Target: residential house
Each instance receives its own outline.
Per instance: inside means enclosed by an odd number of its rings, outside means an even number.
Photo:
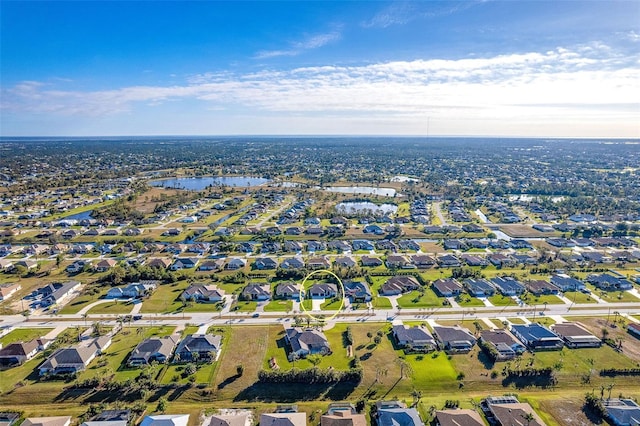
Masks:
[[[557,287],[563,292],[572,291],[582,291],[586,289],[585,284],[581,281],[568,275],[564,274],[557,274],[550,277],[550,282]]]
[[[389,255],[386,260],[386,264],[387,268],[392,269],[398,269],[410,267],[410,268],[415,267],[411,263],[405,256],[401,255]]]
[[[364,267],[377,267],[382,265],[383,263],[381,259],[376,257],[362,256],[360,259],[361,265]]]
[[[222,410],[220,411],[226,414],[215,414],[209,417],[206,417],[201,426],[253,426],[253,416],[250,410],[228,410]]]
[[[376,404],[376,420],[377,426],[425,426],[418,412],[415,408],[406,408],[406,405],[398,401],[378,401]]]
[[[516,398],[500,397],[495,398],[487,398],[483,406],[486,407],[486,414],[491,424],[498,426],[547,426],[528,403],[519,403]],[[530,416],[532,419],[527,420]]]
[[[313,241],[308,241],[307,246],[307,251],[311,252],[322,251],[327,249],[327,246],[325,242],[321,241],[315,241],[311,240]]]
[[[400,250],[411,251],[418,251],[420,250],[420,246],[417,242],[413,240],[408,239],[406,240],[400,240],[398,243]]]
[[[286,240],[284,243],[284,251],[289,252],[300,252],[303,250],[303,246],[299,242],[291,240]]]
[[[356,266],[356,262],[353,258],[346,256],[342,256],[344,257],[339,257],[335,258],[334,263],[335,267],[340,267],[351,268]]]
[[[511,332],[523,343],[531,350],[560,350],[564,345],[563,340],[550,330],[544,326],[538,323],[532,323],[524,325],[511,325]]]
[[[162,415],[146,415],[140,424],[140,426],[187,426],[189,421],[189,414],[166,414]]]
[[[415,267],[416,267],[420,269],[427,269],[433,267],[437,263],[435,259],[433,257],[426,255],[418,254],[411,256],[411,260]]]
[[[328,249],[330,250],[334,250],[338,252],[342,252],[351,251],[352,247],[351,246],[348,242],[341,240],[331,240],[327,245]]]
[[[254,268],[260,270],[272,270],[277,268],[278,266],[278,262],[271,258],[267,257],[263,257],[261,258],[257,258],[253,265]]]
[[[474,267],[478,266],[479,267],[484,267],[488,265],[488,261],[484,258],[480,256],[476,255],[470,254],[465,253],[460,256],[460,260],[465,263],[469,266]]]
[[[313,329],[307,329],[299,327],[285,327],[285,340],[290,348],[290,352],[288,356],[290,360],[296,358],[304,358],[309,355],[316,354],[326,355],[331,353],[331,351],[328,340],[321,330]]]
[[[221,348],[222,338],[220,335],[204,334],[190,334],[181,340],[175,352],[174,362],[208,361],[216,360]]]
[[[305,264],[302,258],[296,257],[291,257],[293,258],[288,258],[283,261],[280,265],[281,268],[286,269],[301,269],[305,267]]]
[[[168,258],[153,258],[148,261],[147,265],[153,268],[157,268],[166,269],[171,265],[172,261],[172,259]]]
[[[175,262],[171,265],[170,269],[174,271],[185,269],[192,269],[196,267],[200,259],[196,258],[179,258],[175,260]]]
[[[493,253],[495,254],[490,254],[487,258],[489,262],[498,268],[513,266],[515,265],[515,261],[509,256],[503,254],[497,253]]]
[[[395,252],[397,251],[397,247],[395,243],[391,240],[383,239],[384,240],[379,240],[375,242],[375,247],[377,250]]]
[[[442,297],[454,297],[462,293],[463,289],[462,285],[454,278],[448,278],[446,279],[439,279],[433,282],[432,285],[433,289]]]
[[[275,297],[279,299],[291,299],[299,301],[300,297],[300,285],[292,281],[287,282],[283,282],[277,285],[275,292]]]
[[[219,258],[217,259],[210,259],[206,260],[199,264],[198,269],[198,270],[203,271],[220,271],[224,269],[225,258]]]
[[[284,412],[282,413],[265,413],[261,414],[259,422],[260,426],[307,426],[307,417],[306,413],[302,412]]]
[[[104,349],[109,345],[100,345],[97,341],[86,346],[80,346],[61,348],[57,350],[43,363],[38,367],[39,375],[42,376],[50,374],[55,375],[74,374],[84,370],[95,357]]]
[[[40,302],[41,306],[45,307],[55,305],[60,305],[66,302],[74,295],[81,285],[80,282],[74,281],[71,281],[60,284],[61,283],[54,283],[53,286],[54,290],[50,292],[46,291],[47,295],[43,295],[43,298]],[[47,286],[48,289],[52,288]]]
[[[135,348],[130,355],[126,365],[133,366],[150,365],[152,362],[163,363],[167,362],[171,357],[178,342],[178,335],[171,335],[173,336],[156,337],[152,337],[144,340],[139,344]]]
[[[349,299],[351,303],[364,303],[372,301],[372,295],[369,287],[366,282],[356,281],[346,281],[342,284],[344,285],[345,296]]]
[[[484,426],[485,424],[481,416],[477,411],[469,409],[450,409],[446,410],[435,410],[436,422],[436,426]]]
[[[23,287],[18,283],[10,283],[8,284],[1,284],[0,287],[0,301],[6,300],[8,299]]]
[[[107,258],[109,259],[103,259],[97,262],[94,266],[94,270],[97,272],[105,272],[117,265],[117,261],[114,259]]]
[[[461,266],[459,261],[457,257],[453,255],[449,254],[445,254],[445,255],[440,256],[437,258],[437,262],[439,266],[444,267],[457,267]]]
[[[591,333],[579,323],[566,322],[564,323],[557,323],[550,326],[551,330],[563,340],[565,345],[570,348],[599,347],[602,345],[602,341]]]
[[[308,294],[310,298],[315,299],[327,298],[331,298],[335,297],[338,293],[338,289],[336,284],[326,283],[315,283],[309,287]]]
[[[243,259],[237,258],[232,258],[227,261],[227,262],[225,266],[225,269],[230,270],[236,270],[241,269],[245,267],[245,262]]]
[[[144,283],[133,283],[123,287],[116,287],[109,290],[105,296],[105,298],[109,299],[126,298],[139,298],[154,291],[157,287],[158,281],[149,281]]]
[[[483,279],[466,279],[464,282],[464,286],[471,295],[475,297],[489,297],[495,295],[495,289],[487,280]]]
[[[397,295],[419,289],[420,288],[420,284],[415,277],[406,275],[401,275],[399,276],[395,276],[390,278],[381,286],[379,291],[382,296],[388,296]]]
[[[561,290],[551,283],[543,280],[530,280],[525,283],[526,289],[531,293],[535,295],[552,294],[556,294]]]
[[[267,283],[263,285],[254,283],[250,283],[242,290],[241,295],[241,300],[260,301],[265,301],[271,299],[270,287]]]
[[[635,323],[629,323],[627,329],[628,333],[640,339],[640,325]]]
[[[371,224],[366,226],[363,228],[363,233],[367,234],[384,235],[384,230],[379,226],[375,224]]]
[[[433,327],[435,336],[439,343],[441,348],[448,353],[468,353],[472,349],[476,342],[476,339],[470,331],[457,325],[455,326],[437,326]]]
[[[640,407],[634,400],[630,399],[609,398],[602,401],[608,419],[613,425],[620,426],[636,426],[640,424]]]
[[[207,303],[218,303],[224,300],[225,292],[223,289],[219,289],[216,285],[193,284],[183,291],[180,297],[183,300],[188,300]]]
[[[356,414],[353,410],[343,409],[338,410],[333,410],[329,413],[321,416],[320,426],[367,426],[367,422],[366,418],[364,414]]]
[[[58,416],[56,417],[31,417],[27,418],[22,422],[20,426],[69,426],[71,423],[71,416]]]
[[[598,288],[605,291],[622,291],[629,290],[633,289],[633,284],[629,281],[624,278],[616,276],[606,273],[600,275],[596,274],[589,275],[586,279],[586,281],[594,285]]]
[[[525,287],[518,281],[515,278],[506,276],[507,277],[495,277],[491,279],[491,283],[499,290],[502,295],[507,296],[512,296],[519,295],[525,292]]]
[[[519,342],[509,333],[505,330],[484,330],[480,332],[480,340],[484,343],[493,347],[497,355],[496,360],[506,360],[511,359],[525,352],[526,348],[523,344]]]
[[[11,343],[0,350],[0,366],[4,367],[9,366],[20,365],[34,357],[40,348],[38,342],[36,339],[26,342],[21,342]]]
[[[411,350],[426,351],[432,351],[437,349],[437,344],[434,338],[425,326],[418,326],[408,327],[404,325],[393,325],[392,332],[398,346]]]
[[[298,226],[293,226],[291,227],[286,228],[284,233],[287,235],[300,235],[303,233],[304,229]]]
[[[374,246],[372,242],[368,240],[353,240],[352,243],[352,249],[355,250],[364,250],[369,251],[374,250]]]

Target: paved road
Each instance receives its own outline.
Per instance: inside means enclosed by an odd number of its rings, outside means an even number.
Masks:
[[[432,205],[435,215],[436,215],[441,223],[441,226],[445,226],[448,224],[447,223],[442,213],[441,208],[442,203],[440,202],[436,202],[432,204]]]
[[[541,318],[540,311],[545,316],[560,316],[569,320],[574,316],[605,316],[618,312],[626,317],[640,314],[640,303],[585,304],[569,306],[563,304],[532,307],[509,306],[505,307],[477,307],[470,309],[438,308],[410,310],[406,309],[397,310],[393,309],[343,312],[330,322],[348,323],[367,322],[382,322],[396,320],[428,320],[439,321],[473,319],[483,320],[493,318],[522,317],[532,317],[534,313]],[[254,317],[253,313],[223,314],[217,313],[191,313],[186,316],[179,314],[142,314],[142,319],[132,323],[139,326],[154,325],[164,325],[183,326],[188,323],[200,326],[207,325],[251,325],[286,324],[292,322],[293,314],[262,313],[259,317]],[[118,315],[101,315],[89,316],[86,320],[76,313],[67,315],[46,315],[32,316],[28,319],[21,315],[5,316],[0,317],[2,326],[11,326],[21,328],[54,327],[63,326],[72,327],[85,325],[86,321],[104,320],[108,323],[115,323]],[[329,317],[334,313],[327,311],[325,317]]]

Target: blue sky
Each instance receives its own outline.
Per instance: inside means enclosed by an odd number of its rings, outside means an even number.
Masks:
[[[32,2],[0,0],[0,135],[139,135],[306,134],[441,135],[572,137],[640,137],[640,1],[366,1],[227,2],[111,1]]]

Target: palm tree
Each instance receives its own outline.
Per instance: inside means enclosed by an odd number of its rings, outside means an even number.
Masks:
[[[535,418],[532,413],[529,412],[524,415],[522,415],[523,419],[527,422],[527,426],[529,426],[531,422],[535,420]]]

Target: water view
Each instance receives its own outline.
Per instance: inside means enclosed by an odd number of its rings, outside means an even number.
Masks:
[[[336,210],[342,214],[371,214],[377,216],[379,216],[396,213],[399,207],[393,204],[384,204],[378,205],[371,202],[342,202],[336,205]]]
[[[396,195],[396,190],[392,188],[382,188],[366,186],[351,186],[347,187],[338,186],[334,187],[325,187],[324,190],[331,192],[354,194],[378,195],[391,197]]]
[[[257,177],[233,176],[214,177],[210,176],[208,177],[171,178],[167,179],[163,179],[151,182],[151,185],[160,187],[175,188],[198,191],[211,186],[247,187],[259,186],[269,182],[269,179]]]

